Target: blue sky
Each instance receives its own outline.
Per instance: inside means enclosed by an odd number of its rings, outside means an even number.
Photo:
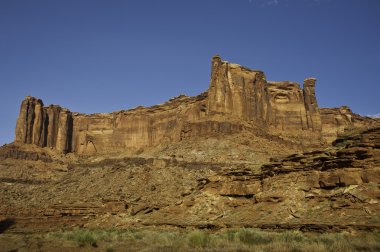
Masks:
[[[264,71],[268,80],[289,80],[301,82],[307,77],[317,77],[317,96],[320,107],[335,107],[347,104],[357,113],[366,115],[380,113],[379,85],[380,61],[380,1],[374,0],[162,0],[67,0],[63,1],[49,0],[0,0],[0,144],[13,141],[15,124],[21,102],[27,94],[41,98],[45,104],[58,104],[71,110],[85,113],[106,112],[130,108],[140,105],[148,106],[160,103],[180,94],[197,95],[207,89],[210,77],[210,59],[216,52],[226,60]]]

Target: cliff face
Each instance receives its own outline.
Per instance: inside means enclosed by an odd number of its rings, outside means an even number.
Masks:
[[[49,147],[54,148],[61,152],[66,153],[72,151],[71,146],[73,125],[72,124],[73,120],[71,112],[58,106],[52,105],[45,108],[42,101],[33,97],[27,96],[21,105],[20,112],[16,126],[15,143],[20,144],[34,144],[41,147]]]
[[[195,97],[180,96],[172,99],[163,104],[148,108],[140,107],[131,110],[114,112],[107,114],[93,114],[89,115],[71,112],[56,105],[44,106],[42,100],[27,96],[22,103],[17,123],[15,140],[15,144],[34,144],[41,147],[50,147],[63,153],[72,152],[86,155],[134,150],[166,143],[178,142],[184,139],[199,136],[205,136],[216,133],[234,133],[259,127],[274,135],[291,140],[305,146],[320,146],[324,143],[333,141],[337,134],[345,128],[354,124],[352,112],[348,110],[344,112],[325,109],[320,112],[315,95],[315,79],[309,78],[305,80],[303,90],[298,83],[290,82],[267,82],[263,72],[258,70],[252,70],[236,64],[232,64],[222,60],[218,55],[212,58],[212,68],[210,85],[207,92]]]
[[[196,97],[179,96],[162,105],[146,108],[141,107],[126,111],[120,111],[108,114],[94,114],[88,115],[77,113],[73,113],[66,109],[53,105],[44,108],[42,100],[27,96],[22,103],[19,116],[17,122],[15,144],[33,144],[43,147],[50,147],[64,153],[71,152],[89,155],[97,153],[117,152],[128,149],[136,150],[142,148],[156,145],[162,143],[177,142],[191,133],[192,127],[189,122],[198,121],[204,114],[202,107],[208,95],[204,94]],[[201,131],[209,131],[208,127],[214,127],[206,124]]]
[[[251,70],[236,64],[232,64],[222,61],[219,56],[214,56],[212,63],[212,67],[211,82],[209,90],[209,114],[219,113],[225,115],[227,114],[245,121],[253,122],[274,127],[283,130],[312,130],[321,131],[321,125],[320,117],[315,95],[315,79],[310,78],[305,80],[305,89],[301,89],[298,83],[290,82],[267,82],[264,73],[258,70]]]
[[[268,82],[263,72],[258,70],[251,70],[236,64],[232,64],[221,60],[219,56],[215,56],[212,61],[212,70],[210,87],[208,91],[209,96],[208,103],[208,116],[218,114],[225,118],[231,117],[263,127],[272,134],[281,136],[288,139],[296,139],[300,144],[318,146],[323,142],[321,131],[322,127],[321,122],[321,118],[315,95],[315,83],[316,79],[312,78],[305,79],[303,90],[298,83],[286,81],[282,82]]]

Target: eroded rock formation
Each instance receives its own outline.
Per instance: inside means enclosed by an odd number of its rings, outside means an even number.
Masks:
[[[304,89],[301,89],[299,83],[289,82],[268,82],[263,72],[258,70],[251,70],[236,64],[232,64],[221,60],[219,56],[214,56],[212,63],[212,70],[210,87],[208,91],[209,97],[208,101],[209,107],[209,114],[220,113],[223,115],[229,115],[247,121],[275,127],[284,130],[306,130],[310,129],[319,131],[321,127],[320,117],[315,95],[315,79],[311,78],[305,80]]]
[[[363,119],[355,115],[347,108],[338,110],[330,109],[319,110],[315,94],[315,78],[305,78],[303,90],[298,83],[286,81],[282,82],[269,82],[262,71],[249,69],[242,66],[224,61],[217,55],[212,58],[212,68],[210,85],[208,91],[195,97],[181,96],[174,98],[163,104],[147,108],[142,107],[105,114],[85,114],[75,113],[55,105],[44,107],[43,102],[39,99],[27,96],[22,103],[19,116],[17,122],[15,144],[34,144],[41,147],[50,147],[63,153],[72,152],[79,154],[90,155],[97,153],[109,153],[130,150],[136,150],[161,144],[178,142],[189,137],[205,136],[215,133],[231,133],[249,130],[259,127],[273,135],[288,139],[303,146],[321,146],[334,140],[339,132]],[[359,126],[366,125],[362,121]]]
[[[234,163],[230,161],[223,163],[197,162],[188,162],[173,158],[138,157],[82,159],[75,162],[59,164],[55,158],[50,157],[54,150],[34,147],[40,152],[37,157],[27,150],[32,146],[8,146],[0,148],[0,188],[3,193],[0,199],[0,217],[16,220],[12,229],[15,233],[35,230],[55,230],[65,226],[108,227],[118,226],[122,228],[139,226],[162,227],[172,226],[177,227],[218,228],[256,227],[274,229],[297,229],[324,232],[331,230],[379,230],[380,226],[378,215],[380,208],[380,194],[379,190],[380,176],[380,128],[374,128],[369,130],[361,131],[339,138],[327,149],[295,154],[282,158],[273,158],[271,162],[260,166],[250,162]]]
[[[33,97],[27,96],[21,105],[20,112],[16,125],[15,144],[34,144],[41,147],[48,147],[53,148],[61,152],[66,153],[71,151],[72,131],[73,130],[72,123],[72,113],[66,109],[61,108],[60,106],[52,105],[45,108],[42,101]]]

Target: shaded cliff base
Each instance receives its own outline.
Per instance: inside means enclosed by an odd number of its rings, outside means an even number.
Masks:
[[[272,161],[262,165],[252,159],[235,162],[181,159],[176,156],[168,157],[145,157],[141,156],[119,157],[97,157],[86,159],[55,154],[49,149],[28,150],[26,145],[21,150],[12,145],[1,147],[0,178],[0,188],[2,192],[0,206],[1,219],[14,219],[14,224],[5,232],[37,232],[78,227],[99,228],[163,227],[216,229],[248,227],[274,229],[294,229],[306,231],[369,230],[380,230],[379,208],[380,192],[380,127],[360,132],[353,132],[338,139],[333,147],[327,149],[295,154],[282,158],[272,158]],[[238,159],[232,157],[228,160]]]

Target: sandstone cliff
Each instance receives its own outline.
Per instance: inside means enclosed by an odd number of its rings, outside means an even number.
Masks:
[[[64,153],[71,151],[72,142],[72,112],[55,105],[51,105],[45,108],[42,101],[28,95],[22,103],[16,126],[15,143],[28,144],[34,144],[41,147],[49,147],[54,148]]]
[[[244,131],[254,131],[259,127],[271,134],[293,142],[304,147],[317,147],[333,141],[339,133],[352,126],[365,127],[379,122],[355,115],[348,109],[319,109],[315,94],[315,78],[305,78],[303,90],[298,83],[286,81],[282,82],[268,82],[263,72],[258,70],[252,70],[242,66],[224,61],[217,55],[212,58],[211,79],[209,89],[204,93],[195,97],[181,96],[174,98],[163,104],[147,108],[142,107],[105,114],[87,114],[75,113],[56,105],[45,107],[42,100],[28,96],[22,103],[15,133],[15,143],[19,145],[26,144],[34,144],[41,147],[49,147],[63,153],[73,152],[82,155],[87,155],[128,151],[132,151],[161,144],[178,142],[185,139],[219,133],[227,134]]]

